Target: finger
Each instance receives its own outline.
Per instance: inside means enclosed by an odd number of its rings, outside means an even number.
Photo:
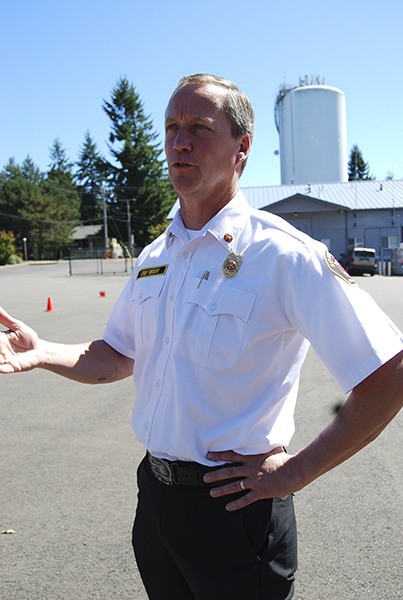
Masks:
[[[13,327],[11,326],[15,326],[15,321],[4,308],[0,306],[0,323],[6,327],[11,328]]]
[[[207,458],[211,461],[217,461],[228,462],[243,462],[245,457],[237,453],[232,450],[227,450],[225,451],[217,451],[213,452],[213,451],[207,453]]]
[[[3,333],[7,334],[6,335],[10,346],[20,346],[21,338],[17,331],[17,333],[13,331],[10,330]]]
[[[238,480],[247,474],[242,471],[242,465],[237,464],[231,465],[226,465],[221,468],[213,470],[208,472],[204,475],[203,479],[205,483],[213,483],[224,480],[230,479],[234,479]]]
[[[0,356],[0,365],[2,373],[9,373],[16,372],[21,370],[20,362],[17,356],[9,352],[2,352]]]
[[[19,369],[14,368],[14,366],[9,363],[3,363],[5,364],[0,364],[0,374],[8,374],[17,372]]]
[[[0,347],[0,373],[5,373],[3,374],[12,373],[20,370],[20,367],[18,358],[6,349]]]
[[[254,492],[252,491],[248,493],[241,496],[235,500],[227,504],[225,507],[228,512],[232,512],[243,509],[247,506],[252,504],[261,498]]]
[[[250,488],[247,479],[241,478],[224,485],[212,488],[210,491],[210,495],[216,498],[224,496],[238,493],[242,492],[243,493],[248,492]]]
[[[240,495],[241,490],[239,480],[238,481],[218,488],[214,488],[210,490],[210,495],[214,498],[224,497],[224,496],[237,494],[236,499],[228,503],[225,507],[227,511],[231,512],[242,509],[260,499],[260,498],[256,492],[252,490],[247,492]]]

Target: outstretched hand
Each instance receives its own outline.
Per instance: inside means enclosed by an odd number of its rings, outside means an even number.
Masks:
[[[5,374],[29,370],[35,368],[39,363],[39,339],[37,333],[21,321],[15,319],[11,316],[0,306],[0,324],[8,329],[5,331],[0,331],[0,374]]]

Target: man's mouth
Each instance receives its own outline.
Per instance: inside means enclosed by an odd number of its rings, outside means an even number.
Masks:
[[[179,161],[175,161],[177,162],[172,163],[172,167],[175,168],[193,167],[194,165],[190,163]]]

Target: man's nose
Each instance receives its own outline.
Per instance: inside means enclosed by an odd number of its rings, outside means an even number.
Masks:
[[[175,137],[173,141],[173,149],[179,152],[190,151],[192,147],[191,144],[189,132],[186,128],[180,127],[176,132]]]

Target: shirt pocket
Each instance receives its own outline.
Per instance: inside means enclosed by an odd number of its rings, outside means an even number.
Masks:
[[[154,276],[149,278],[141,278],[136,281],[132,294],[131,301],[134,306],[134,321],[136,345],[136,349],[150,348],[154,341],[157,333],[157,317],[158,313],[157,309],[159,300],[165,281],[165,277],[158,276]]]
[[[210,289],[210,283],[204,280],[199,289],[196,284],[201,280],[195,280],[195,285],[187,292],[184,302],[183,327],[175,354],[187,359],[201,366],[209,367],[216,370],[221,370],[232,368],[237,362],[245,335],[246,328],[250,317],[255,300],[255,294],[241,289],[223,285],[218,290]]]

